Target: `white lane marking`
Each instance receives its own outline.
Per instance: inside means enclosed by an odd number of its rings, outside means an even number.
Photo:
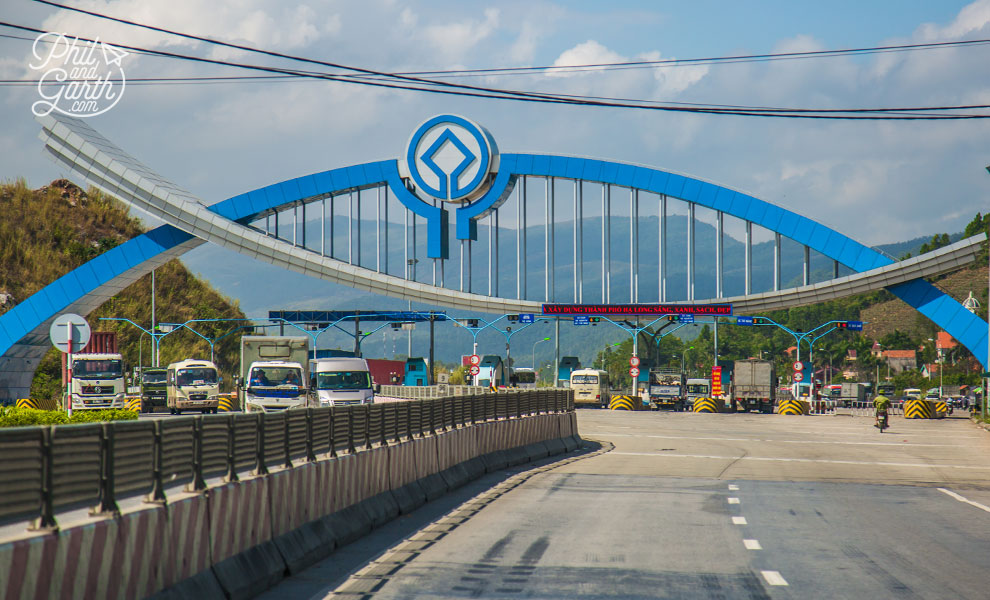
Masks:
[[[937,488],[937,490],[948,495],[953,498],[961,502],[968,504],[985,511],[990,513],[990,507],[974,501],[972,501],[950,490],[943,488]]]
[[[740,504],[740,499],[735,497],[730,497],[726,500],[728,500],[728,504]]]
[[[680,458],[710,459],[717,460],[745,460],[783,462],[841,464],[852,465],[908,467],[921,468],[949,468],[979,470],[990,470],[990,465],[982,466],[964,465],[909,463],[859,461],[817,459],[785,458],[743,456],[722,456],[710,455],[676,454],[667,452],[657,453],[627,452],[610,452],[608,456],[646,456]]]
[[[907,447],[949,447],[962,448],[971,446],[964,444],[935,444],[900,442],[868,442],[813,440],[780,440],[765,438],[704,437],[682,436],[650,435],[622,434],[609,432],[593,431],[586,435],[610,435],[614,437],[622,437],[652,439],[679,439],[693,441],[723,441],[746,442],[762,442],[796,444],[843,445],[878,446]]]
[[[761,571],[762,575],[769,585],[774,586],[787,586],[789,585],[786,580],[782,577],[778,571],[765,571]]]
[[[735,525],[747,525],[748,523],[745,517],[739,516],[733,516],[732,519],[732,523]]]
[[[746,549],[751,550],[763,550],[758,540],[752,539],[744,539],[743,542]]]
[[[728,486],[728,490],[731,491],[739,491],[739,486],[734,484],[729,484]]]

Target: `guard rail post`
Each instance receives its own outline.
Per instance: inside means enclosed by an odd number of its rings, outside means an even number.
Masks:
[[[348,415],[348,432],[347,449],[349,454],[354,454],[356,451],[354,440],[354,412],[352,407],[348,407],[347,413]]]
[[[162,478],[162,471],[163,465],[162,420],[156,420],[153,426],[153,460],[152,489],[147,498],[146,503],[165,504],[166,500]]]
[[[314,409],[311,407],[306,407],[306,462],[316,462],[316,458],[314,448]]]
[[[115,500],[114,479],[114,431],[112,423],[103,423],[101,427],[100,442],[100,462],[99,505],[89,514],[105,516],[115,516],[121,514]]]
[[[367,404],[362,404],[361,406],[364,413],[364,428],[365,450],[372,450],[371,431],[371,405]]]
[[[200,491],[205,490],[207,486],[203,477],[203,425],[201,417],[200,419],[193,419],[193,471],[192,480],[189,484],[188,491]]]
[[[290,438],[290,419],[288,418],[289,414],[287,412],[283,414],[285,418],[283,420],[283,433],[284,469],[290,469],[294,466],[291,461]]]
[[[40,514],[31,526],[31,530],[57,530],[58,526],[54,516],[53,493],[53,465],[52,434],[50,426],[44,426],[42,430],[41,448],[42,454],[42,485],[40,507]]]
[[[227,469],[224,478],[225,482],[234,482],[239,480],[236,470],[236,463],[237,459],[236,448],[236,431],[234,418],[227,418],[227,450],[226,457]]]
[[[436,410],[437,400],[432,398],[429,402],[429,432],[431,436],[437,436],[436,425]]]
[[[386,410],[385,405],[381,405],[381,407],[378,411],[380,428],[380,437],[379,446],[388,446]]]
[[[335,418],[336,412],[334,408],[330,408],[329,419],[328,417],[329,439],[329,457],[334,458],[338,457],[336,450],[336,442],[334,433],[335,423]]]
[[[265,458],[265,431],[263,418],[264,413],[258,412],[255,417],[256,423],[256,467],[254,473],[256,476],[267,475],[268,471]]]

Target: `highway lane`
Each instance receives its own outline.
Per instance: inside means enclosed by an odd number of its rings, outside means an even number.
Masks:
[[[509,480],[473,499],[437,525],[399,541],[379,540],[379,555],[356,577],[309,577],[309,587],[288,582],[263,597],[326,597],[331,589],[372,590],[375,598],[985,598],[990,549],[990,435],[964,420],[918,421],[895,418],[890,433],[879,434],[866,418],[825,416],[721,415],[580,411],[579,422],[583,437],[601,440],[612,450],[540,472],[515,475],[526,480],[508,489]]]

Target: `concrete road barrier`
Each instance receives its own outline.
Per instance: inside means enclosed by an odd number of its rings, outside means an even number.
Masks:
[[[785,415],[807,415],[810,411],[810,403],[806,401],[792,399],[792,400],[781,400],[778,407],[778,414]]]
[[[904,402],[904,416],[908,419],[930,419],[934,418],[934,403],[926,400],[921,400],[911,399]]]
[[[642,401],[637,397],[625,395],[613,395],[610,399],[608,407],[611,410],[624,410],[631,411],[642,410]]]
[[[693,412],[698,413],[720,413],[724,407],[724,401],[719,399],[705,398],[696,398],[693,407]]]

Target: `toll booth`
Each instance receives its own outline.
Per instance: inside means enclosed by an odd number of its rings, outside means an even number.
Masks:
[[[567,357],[561,357],[558,367],[557,383],[557,387],[568,387],[569,385],[571,373],[575,370],[581,369],[581,364],[578,357],[569,356]]]
[[[406,359],[405,370],[403,381],[403,385],[408,386],[425,386],[430,385],[430,377],[427,359],[420,357],[415,357]]]
[[[507,386],[508,382],[508,377],[507,370],[501,357],[497,355],[484,355],[479,365],[479,373],[475,377],[475,385],[494,388],[503,387]]]

